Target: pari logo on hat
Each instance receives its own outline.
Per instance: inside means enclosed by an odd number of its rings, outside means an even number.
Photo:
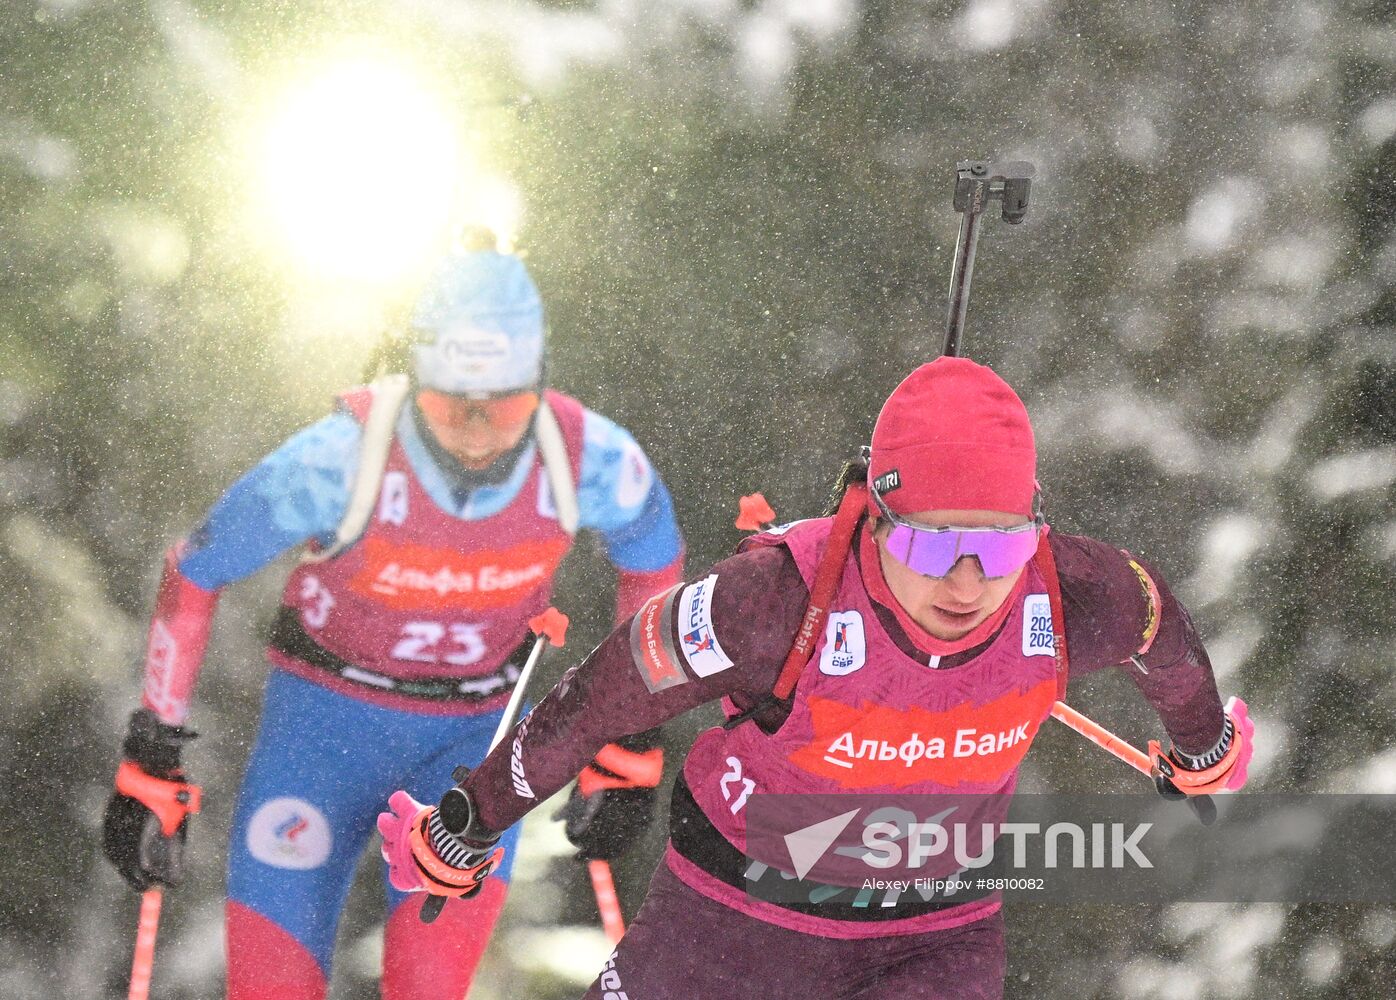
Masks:
[[[874,490],[878,493],[884,495],[897,489],[901,486],[900,470],[894,469],[879,476],[874,480],[873,485]]]
[[[1035,436],[1025,407],[1013,389],[989,368],[959,357],[943,357],[917,368],[889,395],[878,416],[873,435],[868,480],[895,514],[948,510],[983,510],[1032,516],[1036,482]],[[878,513],[870,498],[870,514]]]

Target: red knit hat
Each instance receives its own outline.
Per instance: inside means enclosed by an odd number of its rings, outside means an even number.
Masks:
[[[1011,387],[989,368],[961,357],[943,357],[916,369],[900,383],[882,407],[873,432],[869,481],[892,511],[903,515],[928,510],[985,510],[1032,515],[1036,484],[1034,435],[1025,406]]]

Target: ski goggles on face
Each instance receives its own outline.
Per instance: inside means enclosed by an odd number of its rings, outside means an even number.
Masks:
[[[492,430],[506,430],[517,427],[532,417],[540,403],[540,394],[533,389],[477,398],[455,395],[429,389],[420,389],[417,394],[417,402],[424,415],[433,423],[455,429],[463,428],[482,418]]]
[[[1008,528],[1000,527],[965,528],[952,526],[934,527],[907,521],[892,513],[875,489],[872,496],[881,514],[892,527],[884,543],[888,553],[912,571],[927,577],[942,578],[949,574],[960,558],[971,556],[977,558],[986,579],[1006,577],[1025,566],[1036,552],[1045,520],[1039,511],[1028,524]]]

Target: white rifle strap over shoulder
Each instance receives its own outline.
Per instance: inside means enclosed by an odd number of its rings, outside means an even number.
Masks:
[[[409,380],[407,374],[390,374],[371,383],[373,398],[363,426],[357,470],[345,514],[338,527],[332,544],[318,551],[305,550],[301,561],[307,563],[321,562],[333,558],[359,538],[369,522],[380,490],[399,414],[409,392]]]
[[[580,524],[580,515],[575,482],[564,439],[554,414],[545,399],[540,402],[535,421],[535,435],[560,526],[571,536],[575,536]]]

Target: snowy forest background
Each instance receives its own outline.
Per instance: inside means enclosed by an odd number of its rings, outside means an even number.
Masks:
[[[672,487],[695,573],[732,549],[736,497],[761,488],[784,518],[816,512],[842,459],[868,438],[878,404],[904,372],[938,350],[957,218],[948,205],[956,159],[1021,156],[1038,165],[1031,216],[1021,228],[986,223],[970,310],[966,352],[1014,382],[1035,417],[1052,523],[1128,546],[1162,567],[1207,636],[1223,693],[1245,694],[1261,731],[1252,789],[1396,792],[1396,512],[1396,5],[1389,0],[1176,0],[614,0],[610,2],[9,0],[0,7],[0,712],[6,821],[0,831],[0,996],[123,997],[137,901],[99,856],[98,829],[128,711],[163,546],[193,525],[226,484],[349,385],[406,300],[299,278],[249,236],[240,159],[247,112],[263,78],[345,38],[409,54],[450,85],[462,128],[525,203],[520,235],[551,315],[554,383],[631,428]],[[1388,997],[1396,980],[1396,913],[1391,906],[1012,907],[1009,997]],[[224,596],[193,722],[204,737],[187,757],[209,805],[194,827],[191,878],[167,899],[154,995],[170,999],[220,996],[222,859],[232,799],[256,721],[265,669],[259,650],[282,579],[273,569]],[[582,871],[540,809],[503,924],[473,998],[578,996],[605,955]],[[1137,778],[1063,730],[1045,729],[1027,764],[1028,788],[1140,790]],[[366,864],[342,929],[334,997],[375,997],[379,871]],[[585,549],[570,560],[556,600],[574,616],[573,657],[604,635],[611,597],[603,560]],[[1128,682],[1106,676],[1072,693],[1077,705],[1141,744],[1159,728]],[[663,843],[659,827],[617,872],[632,915]],[[675,725],[670,745],[681,749],[711,714]]]

